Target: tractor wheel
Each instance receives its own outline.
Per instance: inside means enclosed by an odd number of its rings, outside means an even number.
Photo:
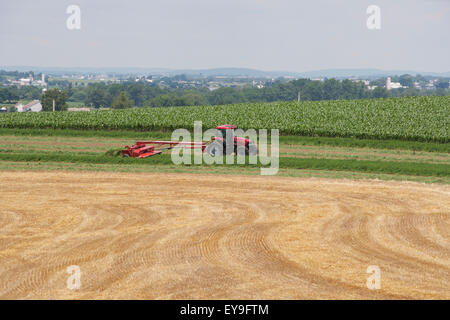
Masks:
[[[252,143],[248,143],[245,148],[245,154],[248,155],[257,155],[257,148],[256,144]]]
[[[245,145],[243,149],[242,146],[239,146],[239,148],[236,144],[234,150],[234,151],[236,155],[241,156],[247,155],[248,153],[248,147],[246,146]]]
[[[127,158],[130,157],[129,154],[125,154],[127,153],[123,154],[123,157]]]
[[[222,144],[216,142],[212,142],[207,146],[205,150],[209,155],[214,156],[217,154],[223,154],[224,152]]]
[[[252,155],[256,155],[257,153],[256,145],[254,143],[250,143],[246,145],[245,146],[243,149],[236,146],[235,147],[235,154],[238,155],[247,155],[245,156]]]

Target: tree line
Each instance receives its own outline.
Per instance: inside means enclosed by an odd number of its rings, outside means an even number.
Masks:
[[[433,90],[421,90],[410,88],[387,90],[381,85],[370,91],[363,83],[346,80],[327,79],[323,81],[316,81],[308,79],[300,79],[287,82],[279,81],[268,84],[262,88],[258,88],[250,86],[238,87],[223,87],[210,91],[207,87],[197,88],[163,88],[156,84],[129,81],[121,84],[91,83],[84,87],[74,87],[69,84],[61,87],[56,91],[47,90],[47,96],[53,95],[64,94],[64,101],[76,102],[97,108],[104,107],[118,108],[141,107],[161,107],[199,105],[215,105],[250,102],[297,101],[300,92],[300,100],[328,100],[376,98],[382,98],[404,96],[433,95],[450,95],[450,89],[444,87]],[[45,98],[40,88],[29,86],[9,87],[0,88],[0,103],[13,103],[19,100],[28,100],[39,99],[44,102]],[[52,96],[52,100],[56,97]]]

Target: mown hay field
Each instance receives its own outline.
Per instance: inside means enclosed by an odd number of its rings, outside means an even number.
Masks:
[[[146,173],[0,171],[0,200],[2,204],[0,219],[0,299],[114,299],[375,299],[449,299],[450,263],[450,186],[405,182],[364,181],[188,174]],[[81,269],[80,289],[72,290],[67,287],[67,267],[74,265]],[[380,290],[371,290],[366,286],[368,266],[378,266],[380,270]]]

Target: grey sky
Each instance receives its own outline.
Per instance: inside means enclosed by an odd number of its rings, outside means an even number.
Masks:
[[[332,68],[360,68],[405,69],[421,71],[448,72],[450,68],[450,0],[318,0],[310,1],[288,0],[126,0],[40,0],[0,0],[0,65],[13,65],[71,67],[144,67],[187,68],[242,67],[268,70],[305,71]],[[81,7],[81,30],[67,30],[66,25],[66,7],[75,3]],[[366,26],[366,8],[372,4],[381,6],[381,30],[368,30]]]

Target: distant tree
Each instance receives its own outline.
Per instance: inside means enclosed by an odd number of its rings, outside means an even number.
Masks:
[[[39,99],[41,95],[41,89],[37,87],[31,86],[23,86],[19,88],[14,86],[12,87],[0,88],[0,103],[15,102],[19,100],[30,100]]]
[[[411,88],[414,86],[414,80],[413,76],[412,76],[408,74],[404,74],[406,75],[402,75],[399,77],[399,81],[402,86],[405,86]]]
[[[304,79],[303,77],[303,79],[299,79],[291,81],[291,82],[297,89],[301,89],[305,87],[309,82],[311,82],[312,81],[308,79]]]
[[[308,83],[307,83],[304,88],[302,93],[302,97],[306,100],[314,100],[312,101],[322,100],[324,95],[323,84],[321,81],[312,81]]]
[[[190,92],[188,92],[181,97],[183,103],[181,104],[187,106],[202,105],[208,105],[208,100],[202,95],[198,93]]]
[[[38,99],[41,95],[41,89],[37,87],[31,86],[23,86],[18,90],[19,99],[27,100],[31,100]]]
[[[105,100],[106,105],[112,105],[113,101],[117,98],[122,91],[125,91],[123,86],[119,84],[113,84],[108,86],[107,85]]]
[[[332,100],[339,99],[341,93],[342,87],[341,89],[341,84],[338,80],[334,79],[328,79],[324,81],[324,87],[323,85],[324,90],[324,94],[323,98],[326,100]]]
[[[426,77],[419,74],[417,74],[415,78],[415,81],[420,82],[426,82],[427,80],[427,78]]]
[[[153,107],[182,106],[206,105],[210,104],[209,103],[205,96],[195,92],[187,92],[186,94],[180,95],[176,93],[165,94],[152,99],[146,102],[146,105],[149,105]]]
[[[7,102],[15,102],[19,100],[20,99],[19,92],[18,88],[14,86],[15,87],[9,87],[5,88],[4,96]]]
[[[253,87],[247,87],[249,88],[244,88],[242,92],[244,97],[244,100],[249,102],[264,101],[268,101],[267,98],[267,88],[260,89]]]
[[[134,102],[137,106],[143,106],[144,101],[146,100],[145,91],[146,85],[142,83],[132,83],[126,90],[129,96]]]
[[[378,87],[373,90],[371,95],[373,99],[374,98],[386,98],[390,96],[389,92],[386,88],[382,87]]]
[[[443,96],[447,95],[446,89],[440,88],[435,89],[437,90],[432,90],[434,91],[433,94],[435,96]]]
[[[106,104],[106,90],[104,85],[99,83],[97,83],[88,86],[88,91],[85,103],[90,104],[91,104],[96,108],[107,105]]]
[[[44,111],[52,111],[53,109],[53,99],[55,102],[55,111],[62,111],[67,109],[67,103],[66,105],[67,96],[67,92],[56,88],[52,89],[50,89],[44,92],[41,97],[40,99],[43,110]]]
[[[121,109],[132,108],[134,105],[133,101],[128,99],[127,94],[125,91],[122,91],[114,100],[112,103],[112,108],[115,109]]]
[[[436,84],[436,88],[444,89],[448,89],[449,87],[449,81],[447,80],[439,80]]]
[[[87,91],[81,88],[73,88],[72,91],[72,96],[68,98],[68,101],[81,102],[86,102],[87,98]]]
[[[341,85],[342,89],[341,90],[341,99],[354,99],[363,98],[361,89],[364,88],[360,86],[364,84],[353,82],[350,80],[346,79],[342,81]]]
[[[374,80],[373,80],[369,82],[369,85],[372,86],[384,86],[386,82],[386,78],[382,78]]]
[[[236,103],[243,102],[244,98],[241,91],[238,90],[233,88],[220,88],[211,92],[208,98],[209,102],[213,105],[231,104]]]
[[[415,88],[407,88],[402,91],[401,90],[400,96],[405,97],[419,96],[420,94],[420,90]],[[398,90],[400,90],[399,88]]]

